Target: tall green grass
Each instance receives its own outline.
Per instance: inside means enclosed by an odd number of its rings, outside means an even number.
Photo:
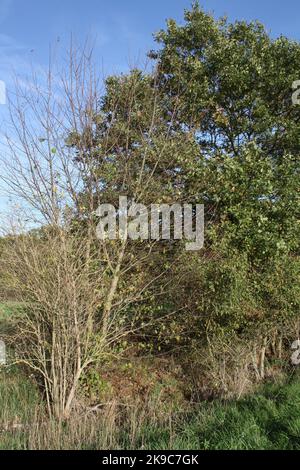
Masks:
[[[28,432],[34,420],[35,414],[40,402],[39,392],[32,382],[23,375],[17,367],[8,368],[0,368],[0,450],[14,450],[27,448],[27,438]]]
[[[158,421],[155,409],[130,407],[124,409],[116,403],[94,413],[78,412],[69,423],[57,423],[47,420],[42,407],[38,391],[30,379],[26,379],[18,369],[0,372],[0,449],[144,449],[155,450],[159,449],[214,450],[226,449],[239,450],[273,449],[300,450],[300,378],[296,377],[290,383],[264,386],[258,393],[238,401],[224,402],[218,401],[204,402],[194,407],[187,413],[174,413],[163,421]]]
[[[169,448],[180,449],[232,450],[300,450],[300,380],[296,379],[291,383],[283,385],[268,385],[262,388],[260,392],[239,401],[225,403],[219,402],[203,403],[197,407],[193,413],[177,421],[171,434],[165,430],[148,430],[147,447],[152,449]]]

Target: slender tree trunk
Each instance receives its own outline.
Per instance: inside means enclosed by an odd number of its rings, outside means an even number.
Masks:
[[[109,321],[113,302],[118,286],[120,278],[122,264],[124,257],[126,245],[126,239],[122,241],[122,245],[119,256],[117,264],[115,269],[110,287],[107,298],[104,308],[103,313],[103,322],[102,331],[104,336],[106,336],[109,326]]]
[[[263,379],[265,378],[265,360],[267,344],[267,337],[264,337],[263,339],[262,346],[260,354],[260,367],[259,365],[260,378]]]

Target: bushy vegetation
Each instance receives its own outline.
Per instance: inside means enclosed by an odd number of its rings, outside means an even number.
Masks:
[[[10,104],[11,120],[7,143],[8,153],[2,157],[5,186],[23,202],[7,235],[1,241],[0,278],[3,301],[11,300],[10,316],[5,306],[0,320],[13,362],[32,376],[32,381],[45,406],[38,404],[42,419],[34,436],[21,432],[29,440],[15,446],[79,446],[80,439],[92,447],[101,426],[103,446],[125,448],[145,446],[171,448],[297,448],[299,414],[294,400],[299,383],[291,384],[282,389],[269,387],[252,397],[228,403],[199,404],[189,415],[185,407],[204,398],[236,399],[250,393],[266,379],[282,378],[290,369],[290,343],[299,337],[300,289],[299,229],[300,198],[299,150],[300,108],[292,105],[291,88],[300,67],[300,44],[283,37],[271,39],[261,24],[216,20],[194,3],[181,26],[169,19],[166,29],[155,36],[160,48],[149,53],[154,68],[149,74],[136,69],[125,75],[108,77],[102,93],[90,51],[71,48],[68,71],[47,73],[47,90],[31,82],[31,92],[19,85]],[[119,196],[127,196],[130,208],[134,202],[146,205],[184,203],[205,205],[205,247],[197,252],[186,251],[184,240],[158,241],[97,238],[97,210],[101,202],[119,205]],[[123,375],[148,356],[157,367],[154,383],[165,383],[159,360],[162,356],[172,371],[170,378],[184,415],[172,410],[171,429],[166,425],[158,432],[156,413],[140,408],[136,416],[128,412],[133,396],[129,394],[124,416],[117,401],[125,395],[119,385],[119,396],[114,394],[114,382],[126,386]],[[74,423],[84,408],[85,420],[80,431]],[[141,396],[149,385],[145,377],[136,396]],[[164,401],[154,408],[163,409]]]

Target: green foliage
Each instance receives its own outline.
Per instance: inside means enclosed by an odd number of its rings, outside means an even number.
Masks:
[[[96,369],[91,368],[83,375],[80,381],[81,390],[84,394],[84,395],[88,397],[91,402],[104,400],[105,401],[111,392],[111,386],[109,382],[102,378],[100,373]]]
[[[292,105],[292,83],[296,79],[300,64],[300,44],[283,37],[271,39],[262,25],[257,22],[246,23],[242,21],[231,24],[226,19],[216,20],[195,4],[191,10],[185,12],[185,23],[179,25],[173,20],[168,21],[167,28],[155,35],[162,48],[149,54],[157,63],[158,85],[162,97],[162,109],[166,116],[170,114],[175,102],[178,110],[172,126],[173,133],[183,141],[187,136],[190,143],[182,153],[181,177],[184,182],[182,192],[184,199],[194,203],[204,203],[206,208],[206,253],[193,260],[187,255],[177,269],[181,284],[178,296],[175,287],[171,297],[179,308],[186,304],[181,320],[182,330],[189,331],[186,338],[211,329],[223,334],[232,331],[242,334],[265,331],[272,326],[280,328],[284,320],[299,317],[299,265],[300,215],[299,128],[300,108]],[[186,269],[186,263],[192,264],[192,268]]]
[[[170,20],[166,31],[161,31],[156,37],[162,48],[151,56],[157,60],[162,92],[167,94],[169,101],[165,101],[170,110],[174,99],[180,102],[176,125],[185,126],[186,132],[192,133],[197,144],[199,156],[198,160],[186,177],[189,185],[201,201],[206,201],[207,207],[214,207],[217,224],[212,235],[225,235],[229,245],[248,253],[255,260],[267,259],[299,248],[299,182],[299,107],[292,105],[291,86],[297,75],[300,63],[300,45],[283,37],[273,40],[269,37],[261,24],[241,22],[231,24],[224,20],[217,21],[202,11],[196,3],[192,10],[185,13],[185,23],[182,27]]]
[[[108,77],[100,111],[93,119],[93,126],[80,136],[70,136],[70,142],[82,157],[88,155],[94,158],[100,201],[117,202],[120,193],[135,198],[144,204],[170,202],[204,203],[206,210],[205,249],[198,255],[184,254],[184,244],[177,243],[156,247],[143,265],[138,262],[146,253],[148,247],[132,243],[127,248],[126,260],[137,260],[136,268],[127,271],[127,276],[119,284],[119,294],[134,291],[138,284],[147,284],[162,271],[167,272],[126,310],[126,315],[134,317],[140,326],[162,318],[157,327],[142,328],[140,344],[143,349],[158,351],[187,344],[193,339],[203,338],[208,331],[245,334],[264,331],[271,326],[280,327],[283,320],[299,315],[299,294],[298,290],[300,223],[300,176],[298,159],[300,150],[300,108],[292,104],[292,85],[300,66],[300,44],[283,37],[272,39],[260,23],[240,21],[231,24],[225,17],[219,20],[204,12],[196,2],[185,14],[185,22],[181,25],[169,19],[166,29],[155,35],[160,48],[149,55],[155,62],[155,73],[145,74],[136,68],[128,74]],[[170,285],[162,300],[161,287],[163,282]],[[82,203],[85,208],[85,195],[83,191]]]

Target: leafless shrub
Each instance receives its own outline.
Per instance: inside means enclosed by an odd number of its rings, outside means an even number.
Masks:
[[[44,389],[49,414],[61,418],[69,417],[74,401],[79,380],[84,370],[92,363],[101,361],[111,346],[132,330],[133,319],[124,319],[124,314],[132,304],[140,301],[151,284],[163,276],[163,272],[151,272],[145,269],[154,245],[150,242],[138,250],[125,239],[120,241],[98,240],[95,235],[95,211],[103,198],[104,163],[114,154],[119,173],[114,177],[109,174],[109,185],[113,192],[127,188],[136,200],[147,193],[157,167],[165,152],[175,151],[166,127],[164,135],[160,128],[160,141],[155,143],[155,130],[161,121],[157,117],[157,105],[155,96],[151,96],[146,122],[143,129],[133,129],[139,136],[140,145],[130,144],[127,136],[131,131],[131,115],[135,102],[135,83],[129,88],[125,106],[128,117],[123,135],[116,129],[112,132],[114,121],[99,135],[98,120],[102,118],[100,110],[101,94],[99,80],[92,56],[92,50],[87,47],[79,49],[72,44],[69,52],[67,66],[59,73],[51,62],[44,81],[35,72],[26,86],[17,79],[15,93],[9,104],[10,122],[7,132],[7,151],[0,156],[4,170],[1,176],[3,187],[20,205],[17,211],[13,212],[5,249],[1,262],[7,291],[12,292],[23,308],[15,324],[14,344],[16,359],[33,369]]]
[[[64,231],[58,231],[42,237],[28,234],[16,237],[7,247],[2,258],[2,266],[5,270],[11,283],[11,289],[15,288],[15,295],[22,306],[19,316],[14,319],[14,335],[10,336],[15,352],[17,362],[21,362],[33,370],[41,381],[46,397],[50,415],[67,418],[70,414],[80,377],[89,365],[104,359],[112,343],[118,340],[124,333],[124,327],[115,323],[108,326],[104,335],[101,327],[101,309],[105,300],[105,275],[97,257],[90,256],[87,262],[85,258],[86,241]]]
[[[190,375],[192,394],[195,399],[202,398],[222,397],[223,398],[239,398],[245,394],[252,391],[255,384],[255,372],[253,367],[252,348],[250,344],[237,338],[233,338],[229,341],[224,338],[220,338],[214,337],[209,344],[197,350],[195,357],[191,358],[193,365],[190,365]]]

